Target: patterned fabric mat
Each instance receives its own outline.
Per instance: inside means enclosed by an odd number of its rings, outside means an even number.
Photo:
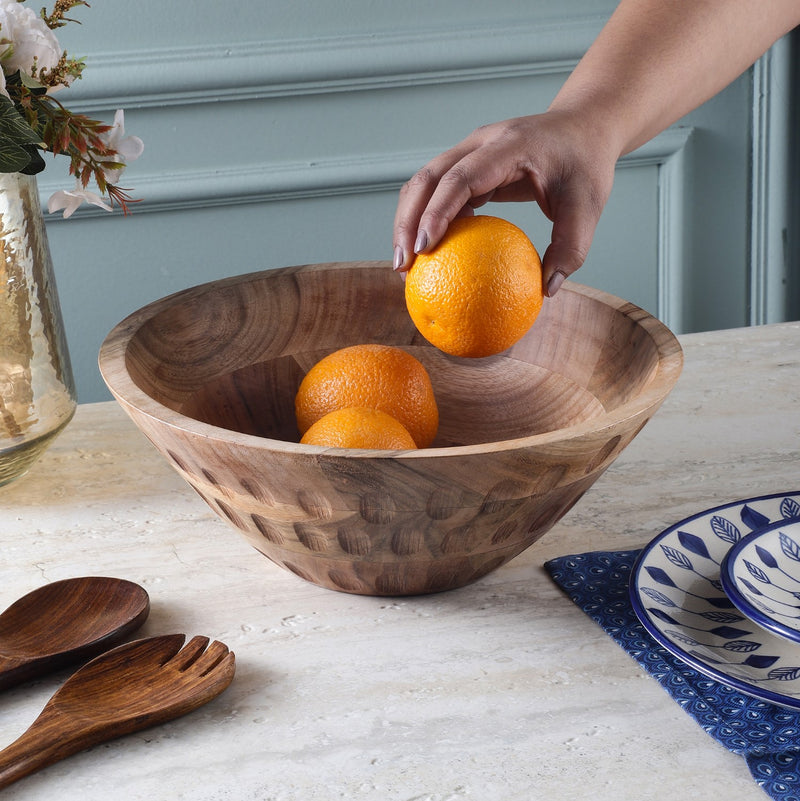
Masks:
[[[595,552],[561,557],[545,562],[545,567],[552,578],[576,604],[640,664],[705,731],[729,750],[744,757],[755,781],[775,801],[800,801],[800,713],[745,695],[705,676],[668,652],[651,638],[639,621],[629,601],[628,586],[632,569],[639,551]]]

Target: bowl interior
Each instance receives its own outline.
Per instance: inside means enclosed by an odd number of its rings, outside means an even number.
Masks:
[[[294,396],[306,371],[327,353],[347,345],[372,342],[397,345],[414,354],[429,370],[440,411],[440,428],[434,447],[474,445],[546,433],[600,417],[640,394],[659,369],[659,333],[667,330],[632,304],[569,282],[555,298],[546,300],[541,313],[525,338],[501,355],[477,360],[449,357],[428,344],[416,330],[405,308],[402,279],[382,261],[319,265],[265,271],[196,287],[153,304],[129,324],[133,330],[125,352],[126,369],[134,383],[149,397],[183,415],[225,429],[293,443],[300,440],[294,417]]]

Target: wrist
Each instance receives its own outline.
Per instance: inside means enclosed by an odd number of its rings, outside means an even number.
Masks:
[[[628,130],[622,113],[613,113],[610,104],[600,102],[593,98],[582,100],[575,98],[563,98],[559,96],[551,104],[547,111],[546,116],[557,122],[560,130],[565,132],[575,144],[576,149],[592,154],[595,158],[615,163],[626,152],[629,139]]]

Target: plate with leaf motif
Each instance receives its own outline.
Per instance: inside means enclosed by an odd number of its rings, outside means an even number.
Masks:
[[[728,686],[759,699],[800,710],[800,645],[771,633],[743,614],[725,593],[721,579],[722,564],[728,552],[752,532],[800,518],[800,492],[790,492],[741,500],[704,511],[666,529],[642,550],[634,564],[629,587],[630,597],[635,613],[649,634],[668,651],[700,672]]]
[[[722,563],[721,580],[725,592],[738,609],[766,630],[800,644],[800,519],[793,522],[782,521],[747,535],[730,549]]]

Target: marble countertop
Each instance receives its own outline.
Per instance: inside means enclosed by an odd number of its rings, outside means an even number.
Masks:
[[[686,363],[677,387],[647,427],[568,515],[531,549],[470,587],[438,595],[395,599],[354,596],[320,589],[271,564],[214,515],[141,435],[114,402],[81,405],[74,420],[27,476],[0,490],[0,609],[42,583],[77,575],[112,575],[137,581],[150,593],[152,613],[136,637],[179,632],[219,638],[237,653],[237,674],[231,687],[213,702],[186,717],[92,749],[23,779],[3,792],[7,801],[105,801],[109,798],[208,801],[360,800],[403,801],[633,799],[637,801],[724,798],[763,801],[742,759],[723,749],[553,584],[542,567],[546,559],[566,553],[639,547],[685,515],[738,498],[800,488],[800,323],[682,336]],[[31,723],[69,670],[5,691],[0,698],[0,747],[10,743]]]

